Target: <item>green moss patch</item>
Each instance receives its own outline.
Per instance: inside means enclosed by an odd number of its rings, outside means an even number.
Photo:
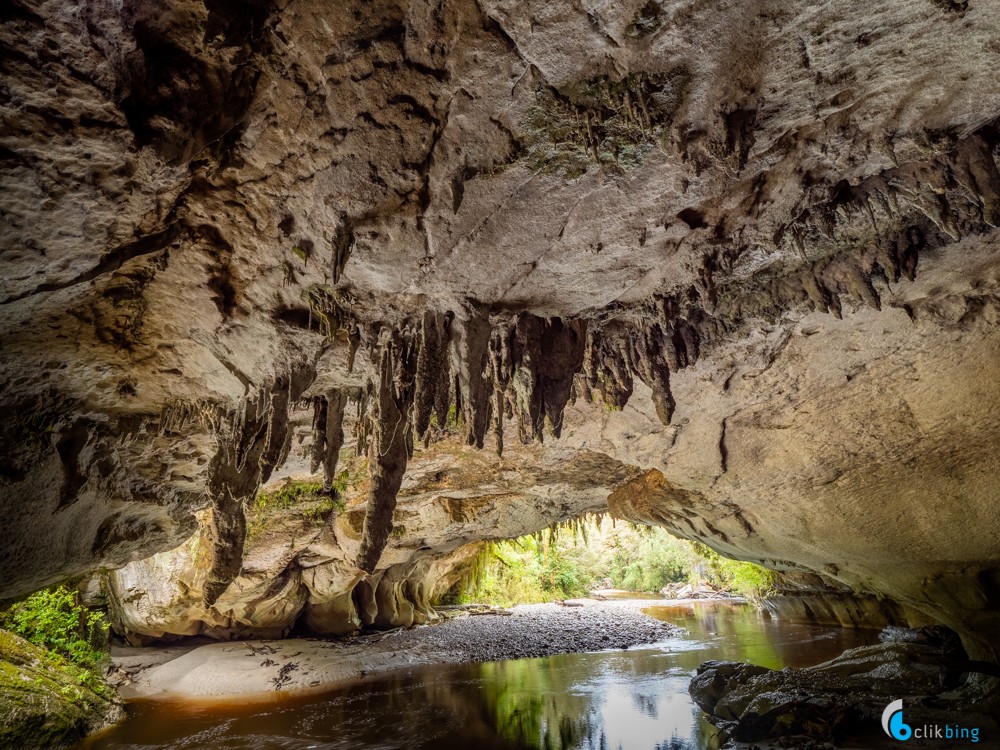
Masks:
[[[51,748],[78,741],[89,733],[109,725],[124,716],[119,701],[113,689],[90,670],[80,667],[7,631],[0,630],[0,748]]]
[[[321,483],[315,482],[289,481],[271,491],[260,491],[248,509],[248,541],[252,542],[260,537],[267,528],[279,519],[295,515],[305,518],[310,525],[322,524],[334,513],[343,512],[345,505],[341,498],[348,482],[348,473],[345,469],[337,478],[334,484],[332,493],[325,492]]]

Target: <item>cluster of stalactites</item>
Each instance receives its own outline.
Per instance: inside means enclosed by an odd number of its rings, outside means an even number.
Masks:
[[[805,207],[791,223],[776,234],[778,244],[799,255],[804,262],[797,271],[773,276],[761,283],[755,291],[743,291],[724,300],[715,313],[728,321],[774,315],[796,303],[809,303],[814,310],[841,317],[844,298],[859,300],[874,310],[881,310],[883,300],[874,282],[896,283],[903,277],[914,281],[920,253],[1000,226],[1000,174],[989,142],[977,133],[958,141],[952,150],[936,153],[924,160],[907,163],[866,178],[854,186],[845,181],[834,187],[829,200]]]
[[[578,380],[578,395],[589,401],[593,400],[594,393],[600,393],[605,404],[616,411],[624,408],[633,392],[634,377],[638,377],[650,390],[658,418],[665,426],[670,423],[675,407],[670,381],[670,375],[694,362],[698,355],[699,337],[696,328],[684,320],[665,314],[662,320],[646,320],[630,323],[620,322],[588,333],[583,364],[583,377]]]
[[[339,458],[339,454],[344,442],[343,422],[348,395],[344,389],[334,389],[324,396],[313,397],[312,447],[311,464],[311,472],[315,474],[322,465],[323,471],[323,488],[325,492],[332,492]]]
[[[599,391],[607,403],[622,408],[632,391],[632,377],[638,377],[650,387],[659,418],[668,424],[674,408],[669,379],[671,369],[685,366],[697,356],[697,335],[684,321],[651,325],[623,325],[593,332],[583,321],[540,317],[525,313],[493,323],[485,312],[460,317],[427,311],[417,323],[370,331],[368,339],[376,369],[363,393],[358,395],[357,453],[368,457],[370,484],[357,567],[372,572],[390,537],[397,494],[416,439],[429,440],[435,423],[442,429],[452,422],[463,427],[468,444],[482,448],[491,424],[495,432],[498,454],[503,451],[505,422],[516,424],[518,440],[526,444],[543,439],[547,428],[557,438],[561,434],[565,407],[580,391],[575,386],[582,372],[583,395],[590,400]],[[314,402],[313,466],[324,466],[324,482],[332,481],[343,433],[344,394],[335,392]]]
[[[503,450],[506,423],[515,425],[517,438],[524,444],[543,440],[546,432],[560,437],[566,405],[579,396],[591,401],[596,392],[610,408],[621,409],[628,402],[636,376],[651,389],[659,418],[668,425],[675,407],[670,388],[670,373],[686,367],[698,357],[699,336],[696,327],[674,313],[672,301],[661,301],[662,320],[608,323],[597,329],[581,320],[546,319],[526,312],[494,322],[485,312],[457,318],[451,313],[426,312],[420,321],[372,336],[373,360],[379,365],[358,403],[358,453],[371,452],[374,434],[384,417],[379,407],[382,389],[390,386],[408,438],[409,454],[414,439],[429,441],[434,426],[461,425],[467,443],[481,448],[492,425],[499,453]],[[324,455],[318,446],[314,461],[318,468]],[[327,424],[318,410],[314,425]],[[313,445],[321,445],[324,436],[319,434]]]
[[[571,398],[574,376],[582,369],[587,336],[585,323],[579,320],[566,322],[558,318],[543,319],[525,312],[510,320],[492,328],[487,348],[488,362],[486,377],[492,386],[492,396],[487,415],[494,425],[498,453],[503,454],[504,419],[516,422],[519,440],[524,444],[543,439],[546,419],[553,436],[560,437],[564,411]]]

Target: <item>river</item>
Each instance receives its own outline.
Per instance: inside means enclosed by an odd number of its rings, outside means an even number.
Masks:
[[[647,647],[476,664],[426,666],[367,678],[322,694],[287,696],[256,702],[135,701],[129,705],[129,719],[110,731],[81,743],[77,750],[192,750],[196,748],[274,750],[439,750],[465,748],[488,750],[703,750],[714,747],[714,727],[703,720],[687,694],[687,685],[698,664],[709,659],[742,660],[773,668],[809,666],[831,658],[846,649],[875,642],[875,632],[792,624],[776,620],[747,606],[715,602],[650,607],[650,615],[686,628],[686,633]]]

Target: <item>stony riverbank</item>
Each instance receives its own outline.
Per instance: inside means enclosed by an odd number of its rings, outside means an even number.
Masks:
[[[435,625],[333,640],[303,638],[216,643],[189,643],[160,648],[124,648],[113,650],[114,676],[124,697],[182,696],[192,698],[220,698],[298,690],[317,690],[374,673],[423,664],[469,662],[544,656],[553,654],[626,648],[664,640],[677,631],[675,627],[642,614],[642,609],[661,602],[640,600],[598,601],[586,599],[564,604],[525,605],[476,615],[475,610],[448,612],[445,621]]]

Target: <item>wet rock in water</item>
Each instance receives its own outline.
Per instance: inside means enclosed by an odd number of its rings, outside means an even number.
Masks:
[[[710,660],[700,666],[688,689],[693,699],[709,716],[709,720],[736,742],[755,742],[773,740],[801,742],[838,741],[846,736],[878,731],[882,711],[889,702],[905,696],[908,721],[920,723],[953,723],[959,715],[968,723],[977,711],[988,713],[983,704],[976,708],[968,691],[960,689],[969,662],[958,635],[946,628],[937,626],[913,629],[895,627],[885,628],[878,644],[852,649],[825,663],[799,670],[785,669],[779,671],[743,663]],[[996,724],[984,716],[981,725]]]

